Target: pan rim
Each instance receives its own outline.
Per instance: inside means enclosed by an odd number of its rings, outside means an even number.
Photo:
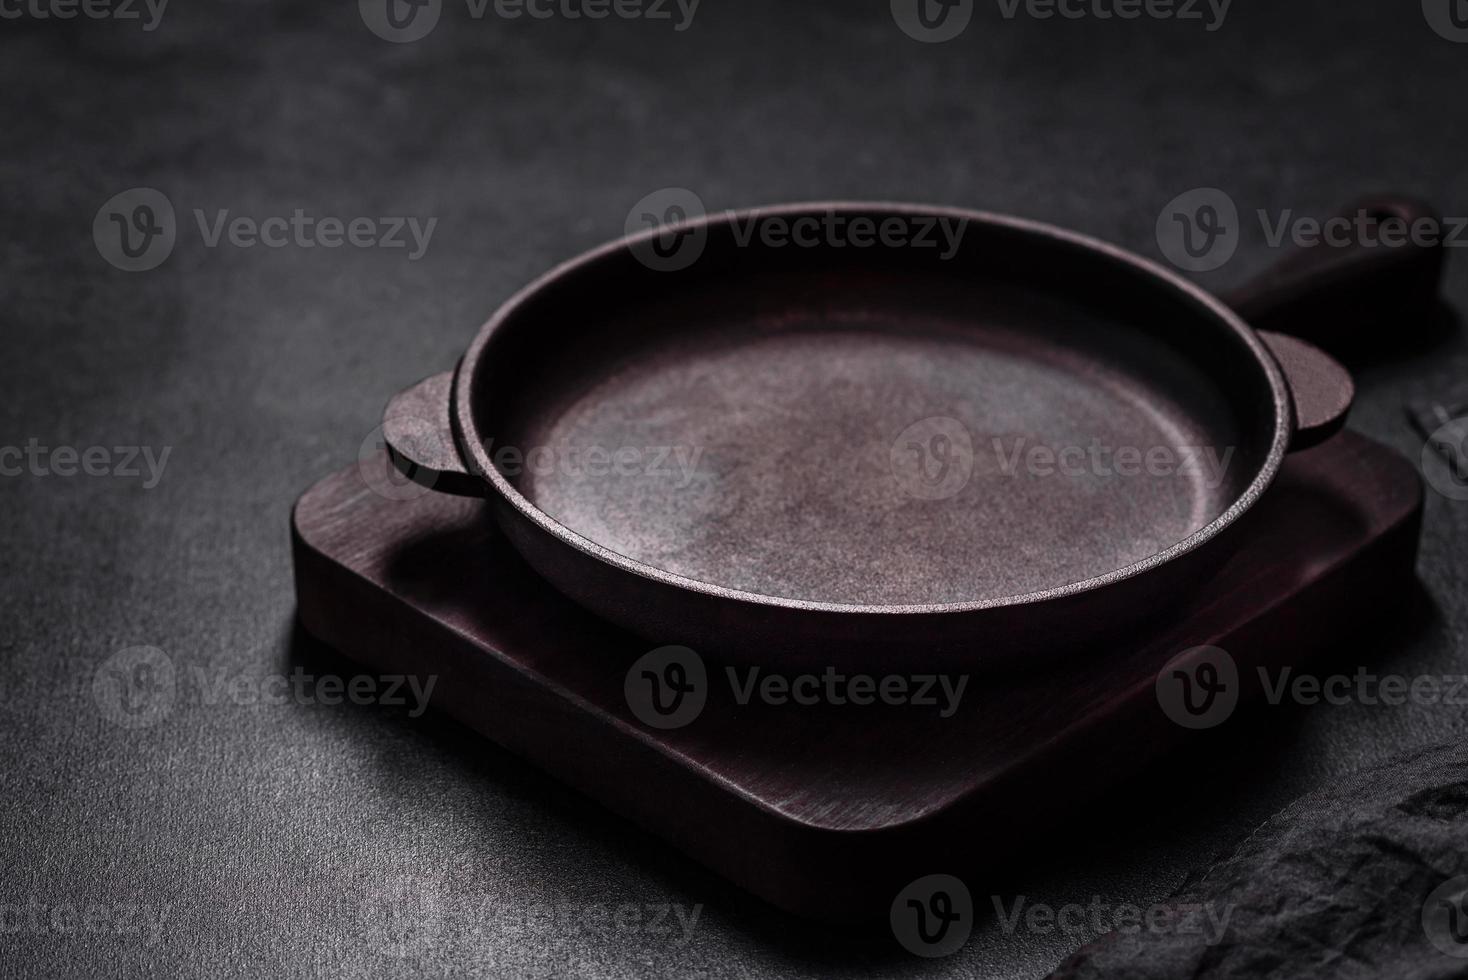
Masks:
[[[1097,591],[1133,579],[1192,553],[1233,526],[1271,485],[1283,462],[1295,425],[1293,404],[1282,370],[1254,330],[1216,296],[1159,264],[1112,243],[1048,223],[995,212],[902,202],[837,200],[761,206],[706,214],[681,225],[690,228],[708,228],[767,217],[831,212],[948,218],[1011,231],[1093,254],[1096,258],[1128,268],[1173,294],[1232,333],[1248,349],[1267,382],[1273,403],[1274,429],[1268,451],[1253,479],[1225,510],[1196,531],[1163,550],[1099,575],[1034,592],[954,602],[891,604],[837,602],[766,595],[680,575],[615,552],[552,518],[517,490],[493,464],[473,422],[472,379],[494,334],[539,293],[662,233],[659,227],[609,241],[557,265],[517,291],[482,325],[454,371],[451,412],[456,437],[472,473],[487,482],[495,494],[542,531],[587,556],[625,572],[670,587],[752,605],[824,613],[888,616],[955,614],[1032,605]]]

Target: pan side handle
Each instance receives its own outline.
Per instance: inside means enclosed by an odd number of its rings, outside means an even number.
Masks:
[[[1354,398],[1355,388],[1349,372],[1333,358],[1309,343],[1287,335],[1261,330],[1260,336],[1283,371],[1294,407],[1295,429],[1288,448],[1292,452],[1318,445],[1342,429]]]
[[[1285,258],[1245,285],[1222,296],[1223,300],[1256,329],[1296,335],[1340,354],[1367,340],[1371,327],[1428,312],[1437,301],[1444,256],[1445,227],[1438,213],[1425,203],[1403,196],[1383,196],[1363,200],[1338,214],[1350,223],[1347,235],[1336,234],[1312,247],[1295,247]]]
[[[445,372],[424,379],[392,397],[384,410],[382,431],[390,459],[397,469],[415,482],[441,492],[461,496],[483,497],[486,490],[484,481],[469,471],[457,446],[451,416],[455,372]]]

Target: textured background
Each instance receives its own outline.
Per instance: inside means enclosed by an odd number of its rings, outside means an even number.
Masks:
[[[1072,226],[1156,256],[1153,223],[1168,200],[1198,185],[1224,188],[1242,208],[1322,213],[1369,190],[1409,190],[1454,215],[1468,212],[1462,103],[1468,48],[1436,35],[1415,3],[1239,0],[1217,33],[1195,23],[1006,20],[987,2],[958,40],[922,45],[897,30],[884,0],[822,4],[706,0],[686,32],[662,22],[473,21],[451,0],[436,31],[417,43],[391,45],[368,32],[354,2],[217,1],[171,5],[154,32],[127,21],[0,19],[0,443],[173,447],[163,478],[24,476],[0,479],[5,558],[0,655],[8,695],[0,700],[0,975],[374,975],[1043,976],[1081,941],[984,928],[952,959],[911,960],[884,937],[831,932],[783,918],[493,747],[444,722],[378,706],[236,705],[195,680],[352,671],[294,631],[288,507],[314,479],[353,460],[389,393],[451,363],[495,304],[551,263],[620,233],[632,203],[662,186],[688,186],[712,209],[804,198],[891,198],[1005,210]],[[1018,885],[1034,902],[1155,901],[1292,799],[1410,748],[1460,736],[1464,709],[1352,707],[1270,712],[1238,730],[1240,751],[1160,771],[1086,810]],[[1464,671],[1466,505],[1429,494],[1418,601],[1337,661],[1407,674]],[[1402,414],[1406,396],[1443,392],[1468,359],[1455,315],[1383,325],[1381,353],[1362,366],[1354,426],[1416,458],[1422,444]],[[191,211],[439,218],[427,255],[410,263],[402,250],[204,247]],[[130,275],[105,263],[92,243],[92,217],[112,195],[137,185],[160,189],[180,214],[178,246],[159,269]],[[93,695],[94,673],[116,651],[141,644],[164,649],[181,677],[173,708],[145,729],[116,726]],[[167,907],[157,936],[67,933],[22,925],[25,906]],[[703,905],[689,941],[564,924],[569,914],[630,903]],[[1271,259],[1255,224],[1232,262],[1200,281],[1224,289]],[[1444,296],[1449,310],[1468,304],[1468,265],[1452,257]]]

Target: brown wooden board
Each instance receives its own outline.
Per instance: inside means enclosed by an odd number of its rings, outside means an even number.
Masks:
[[[1182,751],[1200,735],[1169,720],[1159,704],[1157,676],[1180,651],[1204,644],[1226,649],[1237,664],[1243,698],[1257,692],[1254,667],[1295,663],[1358,627],[1412,584],[1423,490],[1416,470],[1399,454],[1349,431],[1314,449],[1293,455],[1251,519],[1241,547],[1202,591],[1156,617],[1143,635],[1026,675],[971,676],[956,712],[944,719],[936,706],[737,704],[720,664],[708,662],[707,704],[690,724],[666,731],[640,723],[623,694],[629,667],[656,645],[592,617],[534,575],[495,530],[482,501],[427,492],[399,501],[370,489],[363,474],[390,471],[386,456],[327,476],[299,498],[292,518],[299,619],[314,637],[377,670],[437,677],[432,704],[783,909],[836,922],[884,916],[901,885],[922,874],[973,869],[1013,857],[1038,826],[1063,825],[1073,807],[1169,750]]]

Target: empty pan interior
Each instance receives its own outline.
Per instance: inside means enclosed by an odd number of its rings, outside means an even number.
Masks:
[[[646,565],[702,582],[766,596],[836,603],[898,605],[970,601],[1024,595],[1092,578],[1141,561],[1183,540],[1223,513],[1257,474],[1272,435],[1268,393],[1244,346],[1199,309],[1168,295],[1136,270],[1069,246],[1032,240],[1007,228],[969,228],[962,251],[951,259],[905,251],[737,247],[714,232],[700,261],[680,273],[654,272],[622,252],[558,283],[498,326],[472,384],[475,422],[496,466],[527,501],[576,534]]]

